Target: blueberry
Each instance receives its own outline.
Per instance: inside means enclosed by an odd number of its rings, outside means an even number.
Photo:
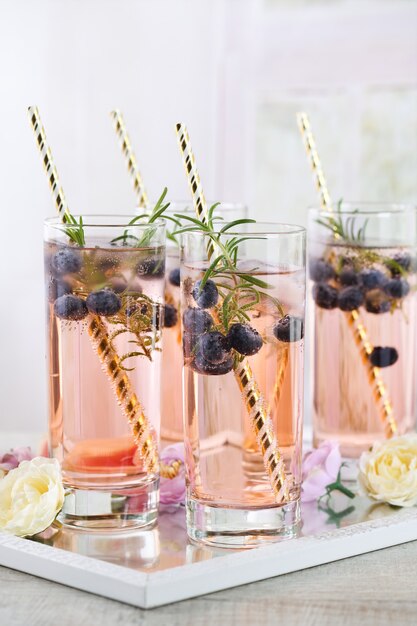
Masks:
[[[410,290],[410,286],[408,282],[404,279],[400,278],[396,278],[388,280],[384,287],[384,292],[390,297],[395,299],[404,297],[408,294]]]
[[[141,278],[146,279],[159,278],[163,276],[165,272],[165,262],[163,258],[150,257],[150,258],[145,259],[138,264],[136,268],[136,272]]]
[[[359,277],[359,282],[365,292],[370,290],[379,288],[384,286],[387,281],[385,274],[379,270],[373,269],[365,269],[360,272]]]
[[[338,277],[339,282],[343,287],[355,286],[359,284],[359,277],[357,273],[352,269],[346,268],[341,271]]]
[[[191,364],[192,369],[201,374],[212,375],[222,375],[226,374],[232,370],[233,368],[234,361],[232,356],[227,357],[225,360],[220,363],[214,364],[206,360],[202,354],[197,354]]]
[[[169,281],[172,285],[176,286],[180,286],[180,268],[175,268],[170,272],[169,277]]]
[[[193,297],[197,304],[200,308],[205,309],[210,308],[216,305],[219,296],[216,284],[212,280],[208,279],[203,288],[201,290],[200,287],[202,281],[200,280],[196,282],[192,291]]]
[[[318,307],[326,309],[333,309],[337,307],[338,303],[338,291],[334,288],[330,286],[325,283],[318,283],[313,286],[312,294],[314,300]]]
[[[383,292],[378,290],[374,290],[367,293],[365,300],[365,308],[367,312],[375,314],[382,314],[390,311],[391,307],[390,301],[386,297]]]
[[[338,296],[338,304],[339,308],[343,311],[352,311],[359,308],[363,304],[364,300],[364,296],[362,291],[358,287],[350,286],[352,287],[347,287],[341,290]]]
[[[100,270],[104,272],[112,272],[118,268],[120,264],[120,259],[116,256],[112,256],[104,252],[97,260],[97,265]]]
[[[398,352],[395,348],[389,347],[374,347],[373,351],[369,356],[370,361],[374,367],[380,367],[378,368],[388,367],[396,363],[399,357]]]
[[[309,262],[309,270],[310,278],[315,282],[325,282],[334,278],[335,276],[335,272],[332,266],[327,262],[322,259],[312,258]]]
[[[61,276],[65,274],[78,272],[81,268],[82,264],[82,261],[79,253],[69,248],[62,248],[55,253],[51,260],[51,266],[53,273],[57,276]]]
[[[303,319],[298,317],[289,315],[286,315],[278,321],[273,330],[274,335],[279,341],[286,342],[294,342],[299,341],[303,338],[304,334],[304,323]]]
[[[58,297],[54,304],[54,311],[56,316],[61,319],[70,320],[80,320],[86,317],[88,310],[84,300],[76,296],[69,294]]]
[[[215,331],[208,332],[200,336],[197,346],[198,353],[201,354],[204,359],[211,364],[219,364],[226,360],[230,355],[230,348],[228,340],[222,333]]]
[[[53,278],[51,278],[48,285],[48,298],[49,302],[54,302],[55,300],[63,295],[70,294],[72,291],[71,287],[66,281]]]
[[[166,304],[164,308],[164,327],[169,328],[173,327],[177,324],[178,318],[178,312],[175,306],[174,306],[170,304]]]
[[[411,255],[405,252],[400,252],[393,255],[392,260],[387,259],[386,264],[390,271],[393,277],[401,276],[402,271],[409,272],[412,266],[412,259]]]
[[[105,316],[110,316],[115,314],[121,309],[121,299],[112,291],[108,289],[103,289],[98,291],[92,292],[87,296],[86,303],[88,310],[92,313]]]
[[[183,321],[184,329],[192,334],[197,335],[201,334],[207,331],[211,328],[213,324],[213,320],[210,314],[203,310],[195,308],[187,308],[183,315]]]
[[[247,324],[236,323],[231,325],[227,336],[231,347],[241,354],[248,356],[256,354],[261,348],[263,343],[262,338],[256,329]]]

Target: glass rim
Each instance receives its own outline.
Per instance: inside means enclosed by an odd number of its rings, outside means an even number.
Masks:
[[[410,202],[382,202],[374,201],[370,202],[364,201],[350,201],[342,201],[339,206],[336,202],[334,210],[324,210],[320,207],[316,205],[312,205],[307,208],[309,215],[315,215],[331,216],[338,214],[350,216],[366,215],[384,217],[397,214],[417,213],[417,205]]]
[[[78,219],[82,217],[83,221],[82,228],[136,228],[145,229],[153,227],[157,227],[158,230],[163,230],[166,226],[166,221],[159,218],[153,222],[149,223],[142,223],[138,221],[133,224],[129,224],[130,221],[135,218],[135,215],[95,214],[72,214],[74,218]],[[72,224],[62,222],[64,221],[58,216],[44,218],[44,225],[58,228],[61,231]],[[105,218],[113,220],[109,223],[100,221]],[[97,222],[88,223],[90,222],[84,220],[97,220]],[[120,223],[115,223],[115,222],[120,219]]]
[[[287,223],[271,222],[250,222],[239,226],[246,227],[248,228],[244,230],[241,228],[237,230],[236,229],[239,225],[223,233],[224,236],[249,235],[280,236],[288,236],[304,234],[306,233],[306,228],[300,225]],[[191,229],[191,225],[189,231],[180,234],[182,236],[199,233],[206,236],[208,235],[202,230],[196,227]],[[222,224],[219,224],[219,230],[215,230],[213,234],[219,234],[221,229]],[[261,227],[261,230],[253,230],[252,226],[257,226]]]

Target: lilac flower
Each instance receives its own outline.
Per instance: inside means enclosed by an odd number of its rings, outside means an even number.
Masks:
[[[183,444],[179,443],[166,447],[161,453],[161,461],[166,464],[169,464],[177,460],[181,461],[182,465],[178,474],[175,478],[171,479],[167,478],[161,478],[160,483],[160,503],[164,505],[175,504],[182,503],[185,499],[185,470],[184,463],[185,453]]]
[[[0,470],[7,472],[12,470],[18,467],[21,462],[25,460],[29,461],[33,459],[34,456],[30,447],[17,447],[19,448],[14,448],[0,456]]]
[[[327,485],[334,483],[337,479],[342,461],[338,442],[325,441],[317,448],[305,454],[302,464],[302,477],[303,481],[301,498],[302,502],[311,502],[316,500],[325,494]]]

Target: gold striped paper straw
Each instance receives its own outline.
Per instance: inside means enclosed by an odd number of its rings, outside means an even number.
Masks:
[[[297,119],[300,130],[305,146],[307,155],[313,172],[316,185],[320,198],[320,202],[322,211],[333,212],[331,198],[328,190],[321,163],[317,150],[316,145],[307,114],[303,112],[297,114]],[[336,232],[334,237],[339,238],[339,236]]]
[[[244,359],[234,367],[234,374],[238,385],[243,397],[247,412],[252,424],[260,452],[261,451],[266,472],[269,478],[270,484],[277,501],[289,498],[289,483],[285,473],[285,467],[282,455],[279,449],[271,418],[267,410],[261,393],[247,359]],[[207,214],[207,207],[201,183],[186,126],[177,123],[176,130],[178,139],[197,217],[204,222]],[[213,255],[213,248],[208,244],[207,249],[208,260]]]
[[[150,424],[136,395],[132,390],[132,386],[127,375],[120,366],[120,359],[112,346],[105,326],[98,316],[89,315],[88,334],[95,349],[114,389],[119,403],[131,426],[133,436],[138,447],[147,472],[152,473],[159,470],[158,450]],[[50,184],[60,219],[64,222],[69,214],[68,206],[61,186],[56,168],[54,164],[51,151],[47,143],[45,131],[41,123],[39,112],[36,107],[29,107],[29,113],[31,122],[44,165]]]
[[[365,327],[362,321],[358,310],[345,313],[347,321],[352,330],[354,339],[368,372],[369,380],[373,390],[375,399],[380,407],[381,416],[387,438],[393,436],[397,431],[397,426],[388,392],[382,379],[379,368],[372,366],[368,356],[372,353],[373,348]],[[316,185],[319,192],[322,210],[333,214],[333,209],[322,167],[307,114],[303,112],[297,114],[298,125],[306,148],[307,155],[311,165]],[[335,239],[339,238],[338,233],[334,233]]]
[[[88,333],[108,377],[116,394],[119,404],[127,418],[132,430],[133,437],[148,473],[158,472],[159,466],[157,447],[152,429],[140,403],[132,388],[131,382],[126,373],[120,366],[120,358],[113,347],[105,326],[98,315],[90,315],[90,321],[88,327]]]
[[[32,105],[28,110],[30,121],[48,180],[59,217],[64,223],[67,222],[69,213],[67,203],[61,183],[55,166],[50,148],[48,145],[44,128],[41,121],[38,108]]]
[[[363,362],[367,368],[369,380],[373,388],[375,399],[381,406],[381,412],[387,438],[392,437],[397,431],[397,425],[393,414],[393,410],[387,389],[381,377],[379,368],[372,366],[369,357],[373,350],[373,346],[369,341],[367,333],[357,310],[346,314],[349,324],[353,331],[354,338],[362,357]]]
[[[114,126],[116,133],[119,138],[122,152],[125,157],[129,174],[132,180],[134,191],[137,197],[137,202],[139,207],[148,208],[149,202],[143,180],[138,168],[137,161],[135,156],[121,111],[117,109],[111,112],[111,116],[114,122]]]
[[[138,206],[148,209],[149,201],[144,182],[139,170],[135,154],[129,137],[124,119],[120,110],[116,109],[109,114],[113,120],[115,131],[120,141],[122,152],[126,160],[128,172],[132,180],[133,187],[137,197]],[[181,469],[182,463],[179,459],[168,464],[160,462],[160,473],[163,478],[175,478]]]

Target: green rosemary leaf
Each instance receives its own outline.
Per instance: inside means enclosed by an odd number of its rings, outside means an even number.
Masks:
[[[223,256],[219,254],[219,256],[215,258],[215,259],[207,269],[201,281],[200,286],[200,291],[203,289],[207,281],[213,273],[214,270],[219,263],[223,260]]]
[[[199,220],[199,219],[189,215],[183,214],[174,214],[174,215],[182,220],[187,220],[191,222],[196,225],[198,229],[206,231],[210,230],[207,225]]]
[[[128,224],[129,226],[133,225],[140,220],[149,218],[149,214],[147,213],[143,213],[134,217]]]
[[[220,235],[228,230],[229,230],[236,226],[243,224],[256,223],[256,220],[252,219],[239,219],[231,222],[225,225],[219,232]]]
[[[161,206],[158,210],[153,212],[148,221],[148,223],[152,223],[156,221],[159,217],[161,217],[166,210],[169,206],[169,203],[166,204]]]
[[[208,223],[212,223],[214,214],[214,212],[218,206],[222,203],[218,202],[216,203],[214,203],[209,209],[207,215],[207,221]],[[217,219],[221,218],[220,217],[220,216],[216,218]]]

